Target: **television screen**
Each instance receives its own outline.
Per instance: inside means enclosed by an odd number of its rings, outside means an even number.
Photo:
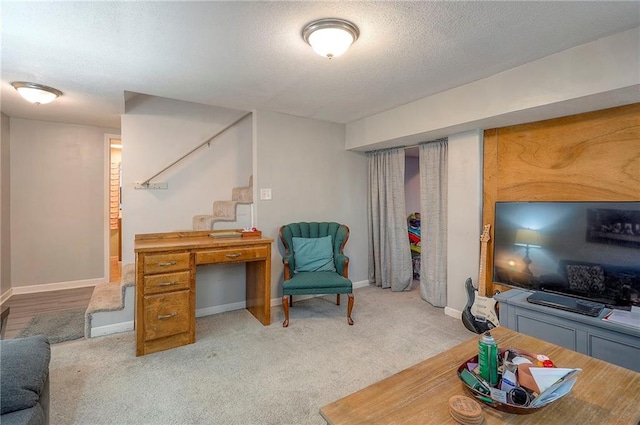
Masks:
[[[602,303],[609,307],[627,307],[640,304],[640,202],[497,202],[495,206],[493,281],[502,285],[534,291],[547,291]]]

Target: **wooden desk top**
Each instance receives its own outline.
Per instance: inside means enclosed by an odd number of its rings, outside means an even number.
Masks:
[[[198,249],[217,248],[257,245],[267,243],[272,243],[273,239],[261,237],[241,237],[241,235],[234,237],[214,238],[209,235],[217,231],[185,231],[183,232],[176,232],[145,234],[136,234],[134,244],[134,252],[154,252],[179,249]],[[228,230],[216,232],[230,232]]]
[[[526,415],[508,414],[482,404],[485,421],[482,425],[505,424],[622,424],[637,425],[640,420],[640,374],[514,331],[502,327],[492,330],[492,334],[497,340],[500,348],[517,348],[548,355],[558,367],[582,368],[583,372],[579,375],[571,393],[532,414]],[[448,409],[448,399],[454,395],[470,395],[456,374],[457,368],[464,362],[476,354],[478,337],[473,337],[461,344],[381,381],[321,408],[319,413],[331,425],[348,424],[457,424],[450,415]]]

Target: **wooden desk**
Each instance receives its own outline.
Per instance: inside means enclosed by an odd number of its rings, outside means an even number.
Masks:
[[[491,330],[501,348],[519,348],[548,355],[558,367],[580,367],[584,371],[579,375],[571,393],[535,413],[527,415],[506,414],[483,404],[484,424],[598,424],[637,424],[640,419],[640,374],[517,332],[502,327]],[[468,341],[381,381],[321,408],[320,414],[331,425],[346,424],[456,424],[448,411],[448,399],[454,395],[470,395],[456,375],[457,367],[477,352],[477,337],[472,337]]]
[[[195,231],[148,234],[139,234],[135,236],[136,303],[135,310],[136,346],[136,355],[139,356],[188,344],[195,342],[195,288],[196,266],[206,264],[246,263],[246,308],[264,325],[270,325],[271,269],[271,244],[274,239],[264,238],[214,238],[210,236],[211,231]]]

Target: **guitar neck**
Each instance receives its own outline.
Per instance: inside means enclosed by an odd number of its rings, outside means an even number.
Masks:
[[[486,260],[487,246],[487,242],[483,242],[481,248],[480,263],[479,267],[478,290],[479,294],[486,297],[486,273],[485,268]]]
[[[485,224],[483,230],[481,237],[481,251],[479,268],[478,289],[478,293],[482,296],[486,296],[486,273],[485,269],[487,252],[487,246],[490,239],[490,224]]]

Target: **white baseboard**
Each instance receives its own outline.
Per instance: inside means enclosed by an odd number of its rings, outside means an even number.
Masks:
[[[129,322],[124,322],[107,325],[91,328],[91,338],[129,331],[134,331],[134,321],[127,321]]]
[[[23,286],[13,286],[11,289],[12,295],[27,294],[69,289],[73,289],[94,286],[105,282],[105,278],[94,278],[96,279],[91,279],[71,281],[52,283]]]
[[[368,280],[362,280],[364,281],[354,282],[353,283],[353,288],[355,289],[364,287],[368,287],[370,284]]]
[[[246,301],[231,303],[223,305],[213,306],[205,308],[196,309],[196,317],[200,317],[232,311],[246,308]],[[353,284],[353,288],[356,289],[363,287],[369,286],[369,283],[366,279],[365,281],[355,282]],[[282,298],[272,298],[269,304],[273,307],[282,305]],[[300,295],[296,296],[296,300],[303,300],[323,295]]]
[[[10,289],[4,292],[0,297],[0,305],[4,304],[13,294],[13,292],[12,288],[8,288]]]
[[[131,321],[112,324],[91,328],[91,338],[95,337],[128,331],[133,331],[135,322]],[[196,317],[202,317],[210,315],[239,310],[246,308],[246,302],[244,301],[197,309],[195,313]],[[354,289],[370,286],[368,280],[363,281],[355,282],[353,284]],[[271,306],[282,306],[282,298],[273,298],[269,301]],[[296,296],[296,300],[298,301],[322,295],[302,295]]]
[[[246,306],[246,301],[231,303],[222,305],[214,306],[198,309],[197,308],[195,313],[196,317],[201,317],[221,313],[237,310],[244,309]]]
[[[451,317],[461,320],[462,318],[462,312],[455,309],[449,307],[445,307],[444,310],[444,314]]]

